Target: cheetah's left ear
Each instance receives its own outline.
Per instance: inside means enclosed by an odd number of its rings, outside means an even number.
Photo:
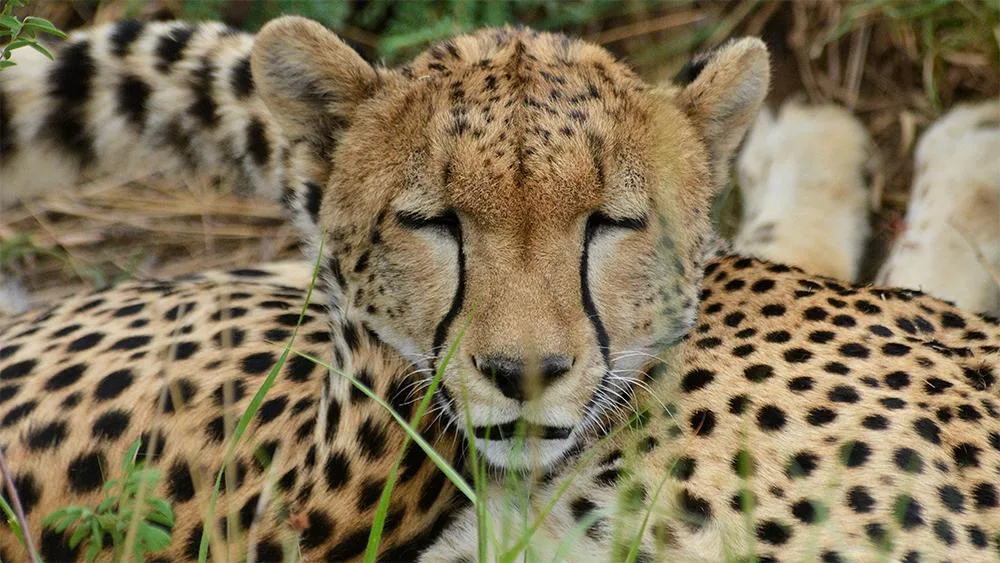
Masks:
[[[362,57],[333,33],[317,22],[302,17],[286,16],[269,22],[258,33],[252,50],[251,67],[254,81],[262,99],[289,138],[307,140],[318,154],[325,156],[351,117],[358,104],[373,95],[378,86],[378,73]]]
[[[713,177],[716,189],[726,182],[732,156],[750,125],[756,117],[769,88],[770,74],[769,55],[763,42],[756,38],[744,38],[732,41],[696,58],[685,67],[678,79],[686,83],[678,98],[679,105],[702,135],[710,154]]]

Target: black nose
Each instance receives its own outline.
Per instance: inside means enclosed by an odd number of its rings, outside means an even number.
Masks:
[[[532,387],[526,381],[525,370],[525,363],[522,359],[499,355],[474,356],[473,361],[476,368],[495,384],[504,396],[519,401],[525,401],[527,389]],[[571,369],[573,365],[573,359],[567,356],[549,355],[542,358],[539,368],[541,376],[538,380],[536,390],[540,391],[554,382]]]

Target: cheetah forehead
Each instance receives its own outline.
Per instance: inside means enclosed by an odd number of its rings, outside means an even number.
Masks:
[[[383,127],[387,114],[402,112],[397,119],[411,122],[400,130],[392,127],[393,134],[424,151],[416,170],[422,195],[441,198],[448,204],[486,221],[515,217],[533,222],[572,219],[587,210],[608,206],[622,215],[643,213],[648,147],[649,88],[629,69],[600,47],[560,35],[505,27],[462,36],[430,48],[398,71],[403,77],[372,110]],[[366,135],[373,129],[361,126]]]

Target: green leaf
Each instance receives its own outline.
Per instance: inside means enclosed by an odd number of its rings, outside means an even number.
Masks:
[[[142,440],[141,438],[137,438],[129,447],[125,454],[121,468],[123,473],[129,473],[130,468],[134,466],[138,451],[141,446]]]
[[[71,536],[69,540],[69,545],[70,549],[75,549],[88,533],[90,530],[85,526],[78,526]]]
[[[161,528],[147,524],[140,524],[138,534],[140,539],[145,546],[147,551],[157,551],[165,548],[169,546],[171,542],[171,536]]]
[[[45,47],[41,44],[35,41],[32,41],[27,45],[51,60],[54,60],[52,53]]]
[[[28,16],[23,22],[25,27],[29,27],[34,30],[46,33],[62,39],[66,38],[68,36],[56,27],[49,21],[43,18]]]

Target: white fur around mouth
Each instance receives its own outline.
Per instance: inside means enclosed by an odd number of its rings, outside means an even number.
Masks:
[[[572,432],[569,437],[554,439],[526,438],[515,438],[500,440],[486,440],[479,438],[474,439],[475,447],[479,455],[483,456],[489,464],[499,467],[520,470],[532,468],[545,468],[561,460],[573,447],[577,443],[577,439]]]

